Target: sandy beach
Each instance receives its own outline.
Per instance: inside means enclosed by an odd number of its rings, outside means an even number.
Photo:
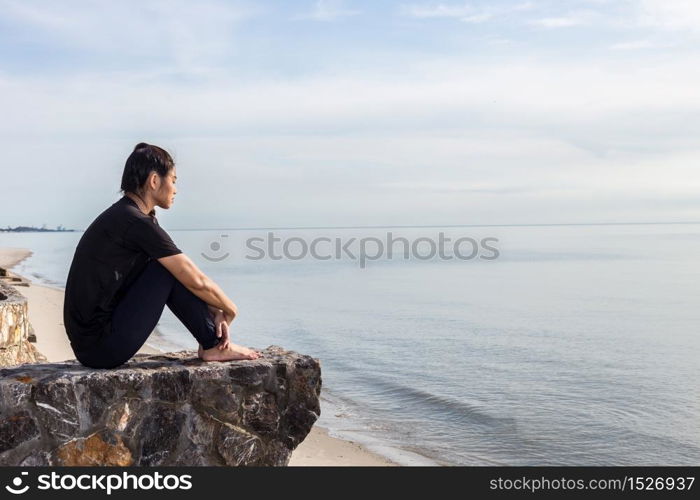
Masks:
[[[36,284],[27,279],[29,286],[17,287],[18,291],[28,299],[29,318],[37,337],[36,347],[51,362],[75,359],[62,323],[63,299],[64,293],[62,289]],[[385,458],[371,452],[355,442],[338,439],[330,436],[327,430],[315,425],[310,434],[294,452],[289,465],[294,466],[392,466],[396,464]],[[9,269],[31,255],[31,250],[20,248],[0,248],[0,268]],[[139,352],[144,353],[157,353],[162,351],[147,343]]]

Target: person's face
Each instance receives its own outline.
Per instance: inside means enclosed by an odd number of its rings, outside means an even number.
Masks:
[[[167,175],[160,179],[160,186],[157,192],[157,196],[158,206],[164,209],[170,208],[174,202],[175,195],[177,191],[176,186],[176,182],[177,176],[175,167],[173,167]]]

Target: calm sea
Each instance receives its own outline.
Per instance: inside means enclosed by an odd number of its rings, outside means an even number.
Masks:
[[[395,257],[367,261],[364,266],[347,255],[335,259],[335,239],[346,245],[350,238],[375,237],[385,241],[387,229],[274,230],[278,254],[286,242],[289,256],[300,256],[303,243],[318,237],[330,238],[315,248],[332,259],[247,259],[261,254],[246,247],[249,237],[259,237],[254,246],[267,250],[268,230],[169,231],[176,243],[237,302],[240,312],[231,333],[235,342],[262,348],[274,343],[321,359],[323,372],[322,414],[319,422],[337,436],[355,439],[404,464],[431,463],[477,465],[700,465],[700,225],[663,225],[425,228],[393,228],[393,237],[438,239],[440,230],[450,239],[497,237],[498,259],[402,259],[402,244],[395,246]],[[0,233],[0,246],[30,247],[35,253],[14,270],[38,281],[63,286],[75,246],[82,233]],[[166,307],[154,339],[166,349],[196,348],[195,341]],[[431,247],[425,240],[417,247],[423,256]],[[368,247],[368,256],[377,252],[376,244]],[[358,253],[356,241],[348,249]]]

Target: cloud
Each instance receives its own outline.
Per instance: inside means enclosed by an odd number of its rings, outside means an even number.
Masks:
[[[585,25],[591,22],[592,13],[588,11],[586,12],[571,13],[566,15],[553,17],[546,17],[529,21],[531,24],[541,26],[547,28],[561,28]]]
[[[404,14],[416,18],[461,18],[473,15],[476,13],[476,9],[468,4],[459,5],[451,4],[439,4],[435,5],[411,5],[403,7]]]
[[[583,24],[582,20],[572,17],[551,17],[549,18],[544,18],[532,21],[532,23],[545,27],[550,28],[566,27],[575,26]]]
[[[516,194],[533,193],[540,190],[533,188],[527,188],[519,186],[508,186],[504,184],[488,183],[460,182],[448,182],[402,181],[398,182],[379,183],[375,187],[393,190],[428,192],[451,194],[500,195],[509,195]]]
[[[490,20],[493,16],[493,14],[487,13],[481,13],[479,14],[471,15],[460,18],[461,22],[472,23],[476,24],[484,22]]]
[[[636,61],[599,63],[546,62],[516,59],[477,63],[459,57],[415,60],[412,67],[399,74],[374,70],[370,77],[363,73],[318,74],[282,80],[268,79],[241,81],[235,73],[219,74],[192,85],[136,72],[82,73],[50,79],[0,75],[0,101],[5,119],[0,124],[0,131],[7,136],[123,134],[140,130],[160,130],[165,134],[188,135],[274,133],[288,129],[300,133],[345,133],[361,130],[368,134],[383,130],[478,129],[482,127],[522,127],[559,134],[581,128],[592,143],[610,144],[614,135],[647,129],[654,130],[658,141],[680,132],[657,135],[657,127],[674,116],[686,115],[686,125],[697,122],[700,111],[700,69],[688,65],[683,56],[671,61],[640,65]],[[649,144],[646,136],[638,143]],[[648,123],[642,117],[654,118]]]
[[[700,3],[696,0],[641,0],[638,4],[638,20],[640,25],[672,31],[686,31],[695,32],[700,31]]]
[[[293,19],[309,19],[319,21],[333,21],[340,18],[354,16],[361,14],[361,11],[352,9],[345,8],[343,0],[318,0],[315,5],[313,11],[309,13],[297,16]]]
[[[513,13],[532,9],[535,5],[530,2],[524,2],[508,6],[496,7],[492,6],[486,7],[476,7],[469,3],[457,4],[419,4],[403,5],[400,9],[403,15],[421,19],[428,19],[443,18],[454,19],[468,23],[480,23]]]
[[[20,26],[23,34],[35,44],[42,44],[74,57],[79,54],[103,55],[112,65],[120,62],[157,61],[160,66],[168,65],[186,69],[213,63],[229,53],[235,46],[234,33],[240,22],[256,14],[255,10],[240,4],[216,0],[197,2],[154,0],[111,2],[86,1],[73,4],[49,1],[26,2],[15,0],[0,0],[0,17],[15,26]]]
[[[616,50],[637,50],[644,49],[657,48],[663,46],[648,40],[633,40],[635,41],[621,42],[617,43],[610,46],[611,49]]]

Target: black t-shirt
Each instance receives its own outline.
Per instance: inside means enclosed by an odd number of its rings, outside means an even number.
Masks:
[[[144,214],[129,196],[124,196],[95,219],[82,236],[75,251],[66,284],[63,315],[65,328],[74,350],[83,350],[94,346],[111,325],[111,314],[124,293],[150,260],[182,253],[169,236],[159,225],[155,216]]]

